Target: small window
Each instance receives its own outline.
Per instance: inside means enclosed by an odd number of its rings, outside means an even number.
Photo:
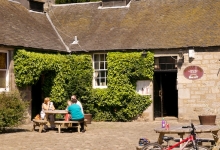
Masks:
[[[8,54],[9,53],[5,52],[0,51],[0,92],[3,91],[8,91]]]
[[[167,57],[155,57],[154,66],[155,64],[155,71],[159,71],[172,70],[177,70],[177,57],[175,56],[171,56]]]
[[[107,62],[106,58],[107,54],[94,54],[93,57],[93,67],[95,71],[94,74],[94,87],[106,87],[107,85]]]

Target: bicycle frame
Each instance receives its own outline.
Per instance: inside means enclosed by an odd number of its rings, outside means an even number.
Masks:
[[[194,146],[195,144],[194,140],[195,142],[195,135],[191,135],[181,141],[177,143],[166,148],[164,149],[167,150],[171,150],[176,147],[180,145],[181,144],[185,143],[181,149],[180,150],[184,149],[188,143],[192,141]]]

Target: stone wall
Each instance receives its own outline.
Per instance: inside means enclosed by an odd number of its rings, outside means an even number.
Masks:
[[[30,102],[30,104],[26,112],[26,114],[25,114],[27,119],[23,122],[26,123],[30,123],[31,121],[31,98],[32,100],[31,95],[31,86],[28,86],[24,88],[19,88],[17,87],[15,82],[14,67],[14,62],[13,58],[14,54],[14,50],[9,50],[9,63],[10,61],[9,66],[9,91],[14,91],[18,90],[24,101],[25,100]]]
[[[220,67],[220,48],[201,48],[199,49],[195,48],[195,55],[194,59],[189,59],[188,54],[188,50],[183,51],[184,53],[184,61],[181,66],[178,70],[178,100],[179,114],[178,116],[179,120],[198,120],[198,115],[209,114],[213,114],[216,109],[219,114],[220,98],[220,75],[219,71]],[[184,77],[184,69],[189,66],[198,66],[202,68],[204,73],[200,79],[194,80],[190,80]]]

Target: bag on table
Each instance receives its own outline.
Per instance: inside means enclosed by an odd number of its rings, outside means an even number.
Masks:
[[[151,142],[150,141],[150,140],[146,138],[140,138],[139,141],[139,145],[142,146],[146,145]]]
[[[45,116],[45,112],[43,111],[41,111],[40,114],[41,119],[43,120]]]
[[[40,120],[41,119],[39,114],[37,114],[34,119],[36,120]]]

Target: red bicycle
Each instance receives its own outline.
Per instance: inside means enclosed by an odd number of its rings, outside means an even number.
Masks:
[[[168,143],[170,140],[174,140],[174,138],[173,137],[169,137],[165,136],[164,135],[163,140],[167,142],[167,144],[166,146],[163,146],[157,143],[150,143],[146,145],[141,149],[144,150],[171,150],[180,146],[180,144],[185,144],[180,148],[178,149],[183,150],[209,150],[209,148],[198,145],[198,140],[196,139],[196,135],[195,130],[196,130],[193,124],[191,122],[191,126],[184,126],[181,128],[190,128],[192,129],[190,135],[186,138],[181,141],[176,143],[173,145],[169,145]]]

